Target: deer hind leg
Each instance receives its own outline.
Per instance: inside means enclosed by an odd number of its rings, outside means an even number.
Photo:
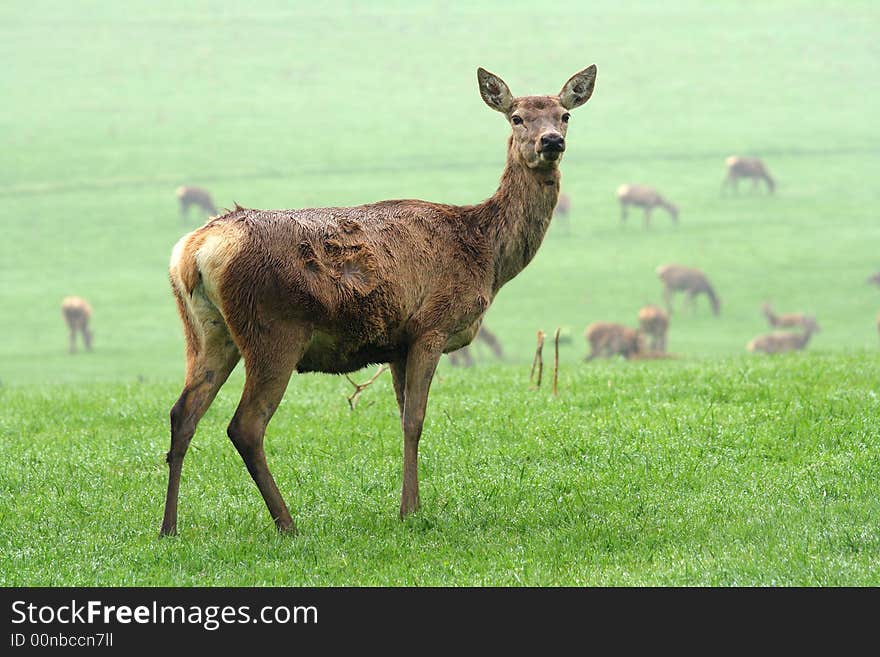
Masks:
[[[239,360],[239,351],[233,342],[220,314],[216,313],[214,317],[205,322],[203,327],[204,333],[200,345],[187,345],[187,367],[183,391],[171,410],[170,416],[171,432],[171,446],[166,458],[169,468],[169,477],[163,521],[159,536],[175,535],[177,527],[177,509],[182,463],[199,421],[211,404],[219,390]]]
[[[266,428],[281,401],[292,373],[304,352],[311,333],[306,326],[276,322],[272,326],[271,332],[258,336],[242,351],[245,363],[246,379],[241,399],[227,432],[230,439],[242,458],[262,497],[279,531],[296,532],[292,518],[268,467],[263,444]]]
[[[404,412],[406,373],[406,358],[398,361],[393,361],[389,363],[392,376],[393,385],[401,419],[402,420]],[[450,356],[454,355],[454,351],[451,355]]]
[[[446,340],[440,336],[433,335],[424,337],[412,344],[407,355],[405,381],[404,405],[402,421],[404,444],[403,481],[400,506],[400,517],[402,518],[420,507],[418,480],[418,445],[422,431],[430,386]]]
[[[77,326],[72,322],[68,323],[69,333],[69,354],[75,354],[76,352]]]
[[[625,222],[627,218],[628,214],[627,209],[627,204],[622,202],[621,205],[621,222]]]

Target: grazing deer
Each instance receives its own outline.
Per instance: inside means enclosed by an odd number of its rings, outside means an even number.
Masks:
[[[797,327],[805,329],[811,325],[817,332],[819,328],[817,323],[815,317],[801,313],[790,313],[779,315],[775,314],[770,304],[765,302],[762,306],[762,311],[767,319],[770,326],[774,328],[788,328]]]
[[[81,335],[84,346],[87,351],[91,350],[93,336],[89,326],[90,319],[92,315],[92,309],[89,303],[80,297],[76,296],[68,296],[62,300],[62,314],[69,331],[69,353],[76,353],[77,334]]]
[[[621,222],[627,219],[629,206],[643,207],[644,213],[644,226],[649,228],[651,212],[656,207],[661,207],[669,213],[674,223],[678,222],[679,209],[658,193],[655,188],[641,185],[623,184],[617,190],[617,195],[621,208]]]
[[[180,205],[181,219],[185,222],[188,215],[190,206],[194,205],[203,209],[209,216],[213,216],[217,214],[217,209],[208,191],[200,187],[188,186],[177,187],[176,194]]]
[[[500,341],[497,336],[486,327],[481,325],[474,340],[473,344],[480,341],[486,344],[498,360],[503,360],[504,356],[502,347]],[[475,362],[471,353],[471,345],[466,345],[456,351],[448,353],[449,362],[453,366],[471,367]]]
[[[651,304],[640,309],[638,316],[641,333],[649,338],[649,347],[652,352],[665,353],[669,320],[669,315],[661,308],[655,305]]]
[[[758,158],[731,156],[725,159],[727,173],[722,185],[722,191],[731,186],[734,192],[738,192],[738,182],[740,178],[751,178],[753,181],[753,187],[757,187],[759,180],[763,180],[767,186],[768,192],[772,194],[775,188],[775,184],[773,179],[768,172],[763,162]]]
[[[459,206],[415,200],[388,200],[364,206],[265,211],[238,207],[183,237],[173,249],[168,272],[186,337],[186,373],[183,391],[171,411],[171,445],[167,457],[169,477],[161,535],[175,534],[181,465],[198,422],[240,358],[244,359],[246,377],[240,403],[228,427],[229,436],[255,482],[279,531],[295,531],[293,520],[267,466],[263,443],[265,430],[283,396],[292,372],[348,373],[376,363],[390,363],[403,433],[403,480],[399,512],[401,518],[419,508],[417,457],[429,390],[440,357],[470,343],[495,295],[533,259],[548,229],[560,189],[560,167],[571,110],[586,103],[595,88],[595,64],[570,77],[557,95],[513,97],[504,80],[481,68],[477,72],[479,91],[486,105],[503,114],[510,125],[506,165],[495,194],[477,205]]]
[[[804,349],[813,334],[820,329],[808,325],[802,333],[792,332],[776,332],[759,336],[751,340],[746,347],[747,351],[754,353],[759,351],[771,354]]]
[[[598,357],[612,357],[616,355],[621,355],[628,360],[644,350],[643,337],[639,331],[620,324],[607,322],[594,322],[586,327],[584,335],[590,346],[590,352],[584,360],[589,361]]]
[[[870,276],[866,281],[866,283],[880,286],[880,272],[878,272]]]
[[[681,291],[686,292],[688,301],[692,307],[695,307],[695,296],[702,293],[707,295],[712,306],[713,312],[716,316],[720,314],[720,301],[705,275],[701,270],[674,264],[665,264],[657,267],[656,273],[664,285],[664,298],[668,312],[672,315],[672,296],[674,292]]]

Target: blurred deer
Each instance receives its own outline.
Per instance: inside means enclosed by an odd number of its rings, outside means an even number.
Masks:
[[[651,304],[644,307],[640,310],[638,315],[641,333],[649,338],[649,342],[648,346],[652,352],[665,353],[669,320],[668,314],[661,308],[655,305]]]
[[[669,213],[674,223],[678,222],[679,211],[677,207],[662,196],[652,187],[630,184],[623,184],[617,190],[617,197],[621,207],[621,222],[627,219],[629,206],[641,207],[644,211],[644,226],[649,227],[651,211],[656,207],[661,207]]]
[[[746,347],[747,351],[752,352],[763,352],[771,354],[804,349],[814,333],[818,332],[818,328],[811,326],[807,326],[803,333],[791,332],[776,332],[759,336],[750,341]]]
[[[181,219],[185,222],[189,212],[189,208],[194,205],[201,208],[210,216],[215,216],[218,212],[216,207],[209,192],[203,188],[191,186],[182,186],[176,189],[176,195],[180,205]]]
[[[485,343],[490,349],[494,355],[499,360],[503,360],[504,356],[502,347],[500,341],[495,334],[488,330],[485,326],[481,326],[474,340],[475,345],[477,340]],[[452,366],[458,366],[469,367],[474,364],[474,360],[470,350],[470,344],[448,354],[449,361]]]
[[[725,161],[727,170],[727,174],[722,184],[722,191],[729,187],[733,189],[734,193],[738,191],[738,182],[740,178],[751,178],[753,181],[753,187],[757,187],[759,181],[763,180],[767,186],[768,192],[772,194],[775,188],[775,184],[773,179],[769,174],[763,162],[758,158],[735,156],[730,156]]]
[[[554,217],[562,229],[563,227],[565,233],[570,233],[571,224],[570,223],[570,208],[571,204],[570,197],[564,193],[560,193],[554,212]]]
[[[767,319],[770,326],[774,328],[801,328],[805,329],[811,325],[817,332],[819,329],[815,317],[801,313],[790,313],[779,315],[775,314],[770,304],[765,302],[762,306],[762,311]]]
[[[880,286],[880,272],[878,272],[871,276],[865,281],[868,282],[866,283]]]
[[[695,305],[695,297],[699,294],[706,294],[711,304],[713,312],[716,316],[720,314],[720,300],[703,272],[698,269],[675,264],[665,264],[657,267],[656,273],[664,285],[664,298],[668,312],[672,315],[672,297],[675,292],[685,292],[689,303],[693,308]]]
[[[62,299],[62,314],[69,331],[69,352],[72,354],[76,353],[77,345],[77,334],[81,335],[84,346],[87,351],[91,351],[92,339],[92,334],[89,328],[89,322],[92,315],[92,309],[88,302],[77,296],[69,296]]]
[[[594,322],[587,326],[584,335],[590,346],[590,352],[585,358],[586,362],[598,357],[612,357],[616,355],[621,355],[628,360],[644,350],[644,344],[643,337],[639,331],[620,324],[607,322]]]

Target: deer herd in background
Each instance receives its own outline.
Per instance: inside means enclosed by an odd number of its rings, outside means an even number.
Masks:
[[[652,304],[642,308],[638,314],[639,325],[637,329],[616,323],[595,322],[587,326],[584,335],[591,349],[585,360],[601,357],[622,356],[626,358],[666,358],[666,342],[674,294],[680,292],[685,294],[687,304],[694,309],[697,295],[706,295],[714,315],[720,315],[720,299],[702,270],[677,264],[661,264],[655,271],[663,286],[663,294],[666,310]],[[776,315],[769,303],[763,303],[762,310],[771,328],[796,329],[801,331],[780,331],[758,336],[747,343],[746,348],[749,352],[777,353],[804,349],[813,334],[820,330],[815,318],[798,313]],[[656,208],[665,209],[674,223],[678,223],[679,209],[653,187],[637,184],[623,184],[618,187],[617,196],[621,209],[621,221],[625,223],[630,206],[641,208],[644,213],[644,226],[650,227],[651,212]],[[725,160],[726,174],[720,189],[737,192],[739,180],[743,178],[752,179],[754,189],[762,182],[770,194],[775,191],[775,182],[762,161],[758,158],[731,156]],[[880,285],[880,273],[872,278]],[[878,314],[878,331],[880,331],[880,314]]]
[[[612,322],[594,322],[587,326],[584,335],[590,350],[585,361],[600,357],[649,358],[667,357],[666,346],[674,293],[685,293],[686,303],[693,309],[698,295],[706,295],[715,315],[720,315],[720,299],[704,273],[698,269],[676,264],[662,264],[655,269],[662,284],[666,310],[650,303],[638,311],[638,329]],[[776,353],[804,349],[820,327],[814,317],[800,313],[776,314],[769,303],[764,303],[761,309],[771,328],[780,330],[758,336],[748,342],[745,349],[750,352]],[[653,209],[659,208],[667,212],[673,223],[678,223],[679,208],[651,186],[639,184],[621,184],[616,194],[621,210],[621,222],[626,222],[630,206],[643,210],[644,227],[649,228]],[[775,191],[775,182],[760,158],[732,156],[725,159],[726,175],[721,185],[722,193],[726,190],[738,191],[738,181],[743,178],[752,179],[754,189],[762,182],[770,194]],[[85,350],[91,351],[92,335],[89,324],[93,310],[88,302],[78,296],[69,296],[62,301],[62,313],[69,331],[69,353],[77,352],[77,336],[81,337]],[[195,206],[208,218],[219,212],[209,192],[204,188],[193,186],[179,186],[175,192],[182,222],[187,222],[191,207]],[[483,325],[473,343],[482,342],[497,360],[504,360],[500,339]],[[562,192],[559,197],[554,215],[563,232],[570,232],[570,197]],[[450,365],[469,367],[475,363],[471,348],[467,346],[448,355]],[[867,283],[880,286],[880,271],[867,278]],[[880,334],[880,311],[876,319],[877,330]]]

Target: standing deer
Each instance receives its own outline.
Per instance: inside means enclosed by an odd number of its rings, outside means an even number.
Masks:
[[[504,356],[502,347],[499,338],[482,324],[474,339],[473,345],[478,341],[484,342],[498,360],[503,360]],[[448,354],[449,361],[452,366],[457,366],[470,367],[475,363],[471,351],[471,346],[467,345],[455,351]]]
[[[189,211],[190,206],[194,205],[201,208],[210,216],[215,216],[218,212],[216,207],[209,192],[203,188],[191,186],[182,186],[177,188],[176,193],[180,206],[181,217],[182,221],[186,221]]]
[[[778,315],[774,312],[771,305],[765,302],[762,306],[762,311],[767,319],[770,326],[774,328],[790,328],[797,327],[805,329],[811,325],[817,332],[819,329],[815,317],[801,313],[790,313]]]
[[[725,161],[727,171],[726,176],[722,184],[722,191],[731,186],[734,192],[738,192],[738,182],[740,178],[751,178],[753,181],[753,187],[757,187],[759,180],[763,180],[767,187],[768,193],[774,193],[775,184],[773,179],[768,172],[766,167],[762,161],[758,158],[735,156],[729,156]]]
[[[586,327],[584,335],[590,346],[590,352],[584,360],[589,361],[599,357],[612,357],[616,355],[621,355],[628,360],[643,351],[643,337],[639,331],[620,324],[607,322],[594,322]]]
[[[623,222],[628,218],[628,206],[642,207],[644,211],[644,226],[649,228],[651,212],[656,207],[661,207],[669,213],[674,223],[678,223],[679,208],[658,193],[655,188],[647,186],[631,184],[622,184],[617,190],[617,197],[621,207],[621,221]]]
[[[657,267],[656,273],[664,285],[664,298],[668,312],[672,315],[672,297],[674,292],[681,291],[686,292],[687,300],[694,308],[696,295],[703,293],[708,297],[715,315],[720,315],[720,300],[703,272],[698,269],[675,264],[665,264]]]
[[[570,207],[571,203],[570,198],[566,193],[560,193],[558,199],[554,212],[554,216],[557,220],[557,224],[564,229],[565,233],[571,233],[570,212]]]
[[[93,336],[89,326],[90,319],[92,315],[92,309],[89,303],[79,296],[68,296],[62,300],[62,315],[69,330],[69,353],[74,354],[77,349],[77,334],[81,335],[84,346],[87,351],[91,350]]]
[[[370,364],[389,363],[403,431],[403,480],[399,511],[401,518],[419,508],[417,455],[430,386],[440,357],[470,343],[495,295],[533,259],[549,226],[560,189],[560,165],[571,110],[586,103],[593,93],[597,70],[594,64],[571,77],[557,95],[514,97],[503,79],[481,68],[476,72],[482,100],[510,122],[506,165],[495,194],[477,205],[459,206],[415,200],[388,200],[363,206],[264,211],[238,207],[183,237],[173,249],[168,272],[186,337],[186,371],[183,391],[170,412],[171,443],[167,458],[169,477],[161,535],[175,534],[182,462],[198,422],[240,358],[244,359],[246,377],[240,402],[228,427],[228,435],[246,465],[279,531],[295,531],[293,520],[267,466],[263,443],[265,430],[283,396],[292,372],[348,373]]]
[[[669,320],[668,314],[661,308],[652,304],[641,308],[638,315],[641,333],[649,338],[649,347],[651,351],[659,353],[665,353]]]
[[[776,332],[759,336],[751,340],[746,347],[747,351],[754,353],[759,351],[771,354],[804,349],[813,334],[820,329],[808,325],[802,333],[790,332]]]

